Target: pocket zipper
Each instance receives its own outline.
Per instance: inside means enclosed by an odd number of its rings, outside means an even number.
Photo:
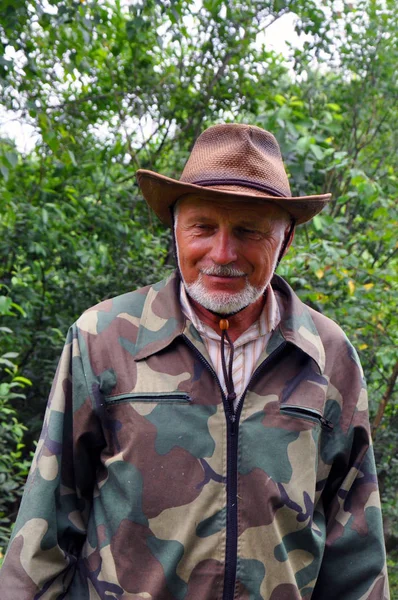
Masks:
[[[290,405],[285,405],[280,407],[280,411],[288,413],[286,414],[292,413],[298,416],[302,416],[304,418],[310,418],[317,421],[321,424],[322,428],[328,431],[332,431],[334,427],[333,423],[322,416],[319,412],[314,409],[312,409]]]
[[[109,396],[105,398],[106,405],[108,405],[126,402],[148,402],[171,403],[187,403],[192,402],[192,398],[186,393],[180,393],[153,393],[131,394],[133,393],[122,394],[115,396]]]

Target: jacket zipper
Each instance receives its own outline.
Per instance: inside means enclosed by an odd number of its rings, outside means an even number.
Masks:
[[[227,521],[226,550],[226,564],[225,571],[223,600],[233,600],[236,581],[238,528],[237,527],[237,465],[238,435],[238,427],[244,399],[248,389],[251,384],[262,370],[278,355],[282,352],[287,344],[287,342],[283,342],[280,346],[275,349],[257,368],[253,373],[236,407],[235,411],[232,415],[231,424],[227,441],[227,502],[228,500]],[[228,523],[228,517],[229,513],[231,517]]]
[[[325,418],[322,414],[314,409],[303,407],[299,407],[292,405],[282,405],[280,408],[281,411],[287,413],[293,413],[298,416],[305,418],[317,421],[321,424],[322,428],[328,431],[332,431],[334,427],[333,423]]]
[[[279,354],[280,354],[288,343],[284,342],[269,355],[257,368],[253,373],[238,403],[235,411],[232,411],[228,403],[217,375],[211,366],[191,341],[183,334],[182,336],[189,347],[191,347],[200,360],[205,365],[216,381],[221,391],[225,414],[227,422],[227,507],[226,542],[225,569],[224,581],[223,600],[233,600],[236,580],[238,528],[237,525],[237,468],[238,432],[239,421],[244,399],[250,385],[264,367]]]

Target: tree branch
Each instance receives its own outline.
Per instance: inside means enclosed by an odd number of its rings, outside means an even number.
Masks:
[[[372,425],[372,434],[374,440],[379,426],[384,415],[385,410],[390,399],[393,393],[394,389],[398,376],[398,359],[388,380],[386,390],[383,396],[379,405],[378,411]]]

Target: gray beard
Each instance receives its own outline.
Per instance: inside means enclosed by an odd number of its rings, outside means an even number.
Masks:
[[[247,279],[243,290],[234,293],[225,291],[215,292],[209,291],[204,284],[203,279],[203,274],[225,276],[241,276],[245,274],[229,266],[215,266],[209,268],[203,269],[195,282],[189,284],[183,279],[184,286],[189,296],[208,310],[220,314],[230,314],[238,312],[258,300],[264,293],[269,283],[268,280],[264,286],[258,287],[251,285]]]

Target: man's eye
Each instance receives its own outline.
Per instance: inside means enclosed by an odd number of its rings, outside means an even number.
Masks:
[[[239,232],[241,235],[258,239],[262,237],[262,233],[260,231],[248,228],[241,228],[240,227]]]
[[[214,228],[211,225],[207,224],[197,224],[195,225],[196,229],[197,229],[205,231],[208,231]]]

